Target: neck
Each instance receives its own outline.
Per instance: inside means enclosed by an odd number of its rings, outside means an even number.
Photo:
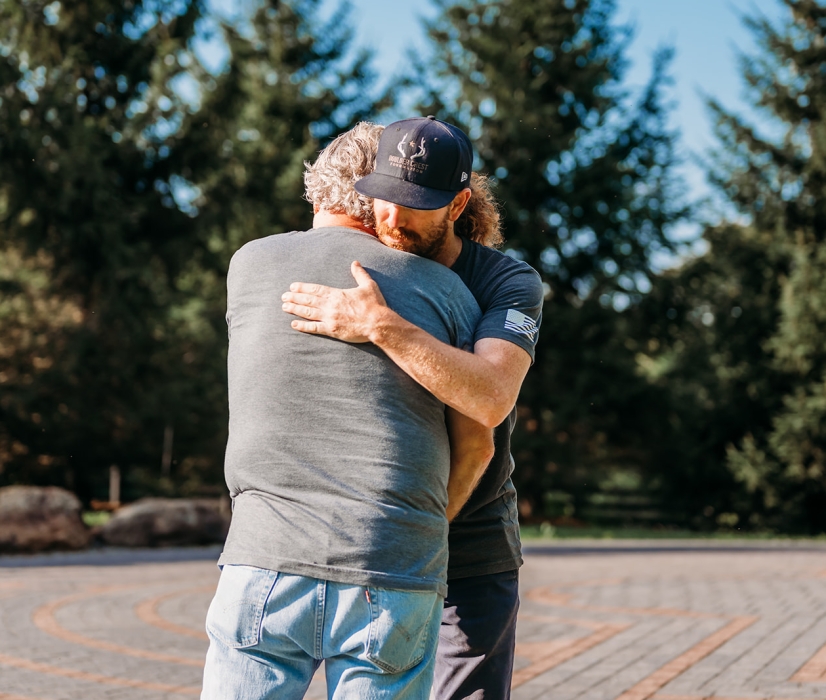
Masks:
[[[365,233],[375,236],[375,232],[372,228],[365,226],[363,222],[347,214],[330,212],[322,210],[322,211],[315,212],[313,220],[313,228],[331,227],[337,226],[356,229]]]
[[[463,245],[461,237],[454,233],[452,224],[448,230],[446,242],[432,259],[437,262],[447,267],[452,267],[461,253]]]

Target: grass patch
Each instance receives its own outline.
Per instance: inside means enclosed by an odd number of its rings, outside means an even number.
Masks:
[[[630,527],[568,526],[554,526],[549,523],[538,525],[526,525],[521,527],[521,539],[526,542],[541,540],[582,538],[597,539],[645,539],[649,540],[666,539],[690,539],[723,540],[739,539],[754,540],[785,539],[826,539],[826,535],[811,537],[794,537],[767,532],[745,532],[737,531],[700,532],[683,529],[651,528]]]
[[[82,513],[82,520],[86,526],[91,527],[101,526],[108,522],[112,518],[112,513],[104,511],[86,511]]]

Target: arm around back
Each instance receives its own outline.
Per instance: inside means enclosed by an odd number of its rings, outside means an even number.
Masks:
[[[294,283],[282,298],[284,311],[301,317],[292,322],[292,327],[303,332],[325,335],[349,342],[372,342],[379,347],[404,371],[448,406],[490,428],[497,426],[507,417],[515,403],[523,380],[531,364],[531,356],[518,345],[499,338],[483,338],[476,342],[472,354],[444,343],[405,319],[388,307],[378,286],[358,263],[353,263],[352,272],[358,286],[350,289],[337,289],[315,284]]]
[[[450,522],[456,517],[473,492],[494,454],[494,443],[492,430],[448,407],[446,407],[446,420],[450,442],[450,472],[447,489],[448,495],[447,517]]]
[[[377,316],[367,337],[380,348],[403,370],[447,405],[489,428],[496,427],[507,417],[515,404],[523,381],[530,366],[531,359],[527,352],[511,342],[496,338],[483,338],[476,342],[472,354],[443,343],[386,307],[383,313]]]

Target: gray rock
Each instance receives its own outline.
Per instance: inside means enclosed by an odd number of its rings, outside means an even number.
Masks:
[[[56,487],[12,486],[0,488],[0,553],[29,553],[53,550],[72,550],[83,549],[89,544],[90,532],[83,522],[81,516],[82,507],[78,498],[67,490]]]
[[[219,500],[146,498],[124,507],[115,512],[112,518],[97,531],[97,536],[108,545],[126,547],[145,547],[201,545],[223,542],[228,531],[229,519],[222,515]]]

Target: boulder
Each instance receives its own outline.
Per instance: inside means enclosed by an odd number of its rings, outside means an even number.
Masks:
[[[29,553],[53,550],[72,550],[83,549],[89,544],[90,531],[84,524],[81,517],[82,507],[78,498],[72,492],[56,487],[11,486],[0,488],[0,553]]]
[[[194,499],[145,498],[123,507],[116,511],[110,520],[97,531],[97,535],[105,544],[123,547],[146,547],[200,545],[224,542],[228,530],[229,519],[223,515],[219,500]]]

